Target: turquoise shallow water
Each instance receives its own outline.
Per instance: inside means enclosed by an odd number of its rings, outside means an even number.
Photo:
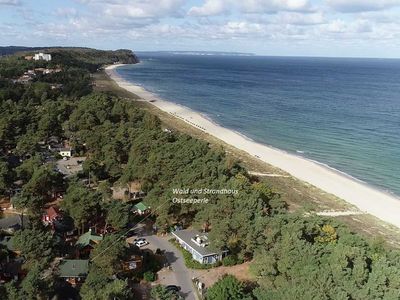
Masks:
[[[126,80],[136,83],[170,101],[184,105],[205,114],[222,126],[235,130],[256,141],[320,162],[379,188],[400,195],[400,60],[272,57],[208,56],[153,54],[140,53],[139,57],[142,62],[137,65],[125,66],[117,69],[117,73]]]

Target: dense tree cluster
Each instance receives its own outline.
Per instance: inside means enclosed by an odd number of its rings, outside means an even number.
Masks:
[[[102,242],[95,247],[91,254],[91,260],[92,262],[89,274],[81,288],[80,293],[83,299],[93,300],[124,299],[132,299],[132,295],[130,289],[129,290],[127,280],[115,278],[113,276],[122,270],[121,261],[129,254],[129,250],[125,245],[125,240],[118,235],[108,235]]]
[[[258,299],[391,299],[399,299],[400,295],[400,255],[399,251],[387,251],[378,243],[368,243],[359,236],[351,233],[343,225],[325,223],[327,221],[316,217],[305,218],[297,215],[290,216],[286,215],[271,220],[267,226],[263,237],[264,241],[257,250],[252,266],[252,270],[258,280],[260,287],[254,292]]]
[[[52,62],[56,64],[65,64],[69,66],[87,70],[91,72],[95,72],[98,68],[105,64],[122,63],[129,64],[138,62],[138,58],[136,56],[131,50],[123,49],[118,50],[114,51],[109,51],[99,50],[88,48],[51,48],[46,50],[47,52],[52,54]]]

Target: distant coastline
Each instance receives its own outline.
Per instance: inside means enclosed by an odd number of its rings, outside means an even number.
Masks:
[[[254,141],[239,133],[222,127],[201,114],[181,105],[166,101],[154,94],[147,91],[143,88],[121,78],[114,70],[122,65],[113,65],[106,68],[106,73],[122,88],[139,96],[142,100],[150,103],[173,116],[182,120],[196,128],[201,130],[259,159],[284,171],[295,177],[337,197],[356,207],[361,211],[372,215],[384,221],[392,224],[400,228],[400,198],[372,187],[353,177],[347,174],[318,162],[307,159]]]
[[[238,52],[231,52],[211,51],[145,51],[143,53],[149,54],[153,54],[174,55],[178,55],[176,54],[183,55],[191,55],[210,56],[254,56],[256,55],[252,53]],[[135,52],[139,54],[142,52],[140,51]]]

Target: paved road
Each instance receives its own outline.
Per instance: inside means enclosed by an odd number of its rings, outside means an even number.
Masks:
[[[183,257],[180,251],[167,240],[171,238],[171,236],[164,237],[160,237],[155,235],[145,235],[144,233],[143,237],[145,237],[149,243],[149,245],[145,247],[154,251],[158,248],[164,251],[166,257],[172,268],[172,272],[169,272],[169,274],[165,274],[163,281],[163,284],[173,284],[181,287],[181,294],[185,299],[192,300],[196,300],[197,298],[191,281],[192,275],[189,269],[185,266]]]

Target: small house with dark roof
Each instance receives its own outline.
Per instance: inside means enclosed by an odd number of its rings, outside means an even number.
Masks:
[[[88,273],[89,265],[89,260],[73,259],[65,259],[60,262],[59,266],[58,275],[59,277],[64,279],[73,286],[83,283]]]
[[[9,217],[3,218],[0,219],[0,231],[11,234],[18,230],[23,228],[28,225],[29,225],[29,220],[27,216],[25,215],[14,215]]]
[[[20,257],[12,259],[8,258],[7,260],[0,264],[0,285],[5,282],[9,282],[13,280],[19,280],[26,276],[26,272],[27,271],[23,270],[22,266],[25,260],[21,257]]]
[[[227,254],[228,250],[222,251],[215,251],[209,248],[209,241],[207,233],[201,233],[195,230],[186,229],[173,232],[172,233],[178,243],[186,250],[191,253],[193,260],[197,261],[203,264],[210,264],[215,263],[223,258]]]
[[[136,271],[141,270],[143,264],[143,260],[142,256],[134,254],[127,259],[127,260],[123,262],[123,270],[126,271]]]

